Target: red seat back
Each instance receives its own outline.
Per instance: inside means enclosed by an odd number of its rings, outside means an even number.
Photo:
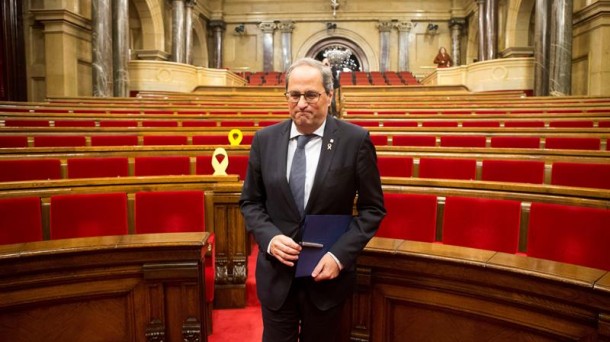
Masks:
[[[409,157],[401,156],[378,156],[377,160],[377,164],[379,169],[380,175],[384,177],[412,177],[413,162],[413,158]]]
[[[478,147],[482,148],[486,146],[486,136],[441,136],[441,146],[446,147]]]
[[[125,177],[129,176],[128,157],[103,157],[101,158],[69,158],[67,162],[68,178],[74,179],[79,178],[108,177]]]
[[[520,202],[516,201],[481,198],[453,197],[447,197],[444,211],[443,222],[442,242],[446,244],[511,253],[517,253],[519,244],[520,214],[521,207]]]
[[[17,181],[39,180],[56,179],[61,179],[61,163],[59,159],[20,159],[18,160],[0,160],[0,181],[4,182]]]
[[[540,148],[540,138],[536,137],[529,137],[505,136],[495,136],[491,138],[491,147],[494,148]]]
[[[9,136],[3,135],[1,136],[0,137],[0,148],[7,148],[24,147],[28,147],[28,143],[27,136]]]
[[[387,213],[378,230],[375,236],[389,238],[413,240],[427,242],[433,242],[435,239],[437,204],[436,196],[432,195],[392,193],[384,193],[384,203]]]
[[[388,139],[387,135],[370,135],[370,138],[372,142],[375,146],[387,146],[388,144]]]
[[[42,228],[40,199],[37,197],[25,197],[23,198],[12,198],[0,199],[0,244],[6,244],[21,243],[39,241],[43,240]]]
[[[566,149],[589,150],[600,150],[601,142],[599,138],[590,138],[568,137],[546,137],[545,147],[549,149]]]
[[[527,251],[528,256],[602,269],[610,271],[610,259],[608,250],[610,246],[610,210],[604,209],[541,203],[532,203],[528,230]]]
[[[457,159],[435,158],[421,158],[419,165],[419,178],[449,179],[464,180],[474,180],[476,177],[476,160],[472,159]]]
[[[135,166],[134,172],[135,176],[149,176],[172,175],[190,175],[190,161],[188,156],[164,156],[162,157],[136,157],[134,162]]]
[[[229,145],[230,143],[228,137],[228,135],[200,135],[198,136],[193,136],[192,139],[192,144],[195,145]]]
[[[86,140],[85,136],[35,136],[34,139],[34,147],[71,147],[86,146]]]
[[[51,197],[50,232],[51,239],[56,239],[116,235],[123,235],[128,233],[127,216],[127,195],[124,193],[102,193],[100,194],[87,194],[59,195]]]
[[[482,167],[481,179],[485,181],[512,182],[524,183],[543,184],[544,182],[544,170],[545,166],[543,161],[502,160],[483,160]]]
[[[551,185],[557,185],[594,188],[601,189],[610,189],[610,164],[580,163],[556,162],[552,164]]]
[[[135,229],[136,233],[158,233],[181,232],[200,232],[205,231],[204,196],[203,191],[163,191],[161,192],[138,192],[135,196]]]
[[[143,137],[143,145],[187,145],[188,141],[187,136],[165,135],[147,135]]]
[[[109,135],[97,136],[91,136],[91,146],[138,146],[138,137],[135,135]]]
[[[392,146],[436,146],[436,136],[406,135],[394,135],[392,141]]]

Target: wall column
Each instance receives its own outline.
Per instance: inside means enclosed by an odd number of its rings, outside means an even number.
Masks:
[[[547,0],[537,0],[535,6],[535,29],[534,36],[534,87],[533,91],[535,96],[549,96],[549,81],[550,27],[549,17],[550,15],[550,2]]]
[[[114,0],[113,51],[113,84],[114,82],[113,93],[115,97],[129,97],[129,75],[128,71],[129,55],[129,25],[128,0]]]
[[[193,34],[193,22],[192,18],[193,14],[193,8],[196,4],[196,0],[186,0],[185,8],[184,25],[184,34],[185,38],[184,43],[185,47],[184,58],[184,63],[188,64],[192,64],[192,56]]]
[[[452,66],[461,66],[461,44],[462,30],[466,22],[464,18],[452,18],[449,23],[451,30],[451,39],[452,51],[451,53],[453,58],[453,62],[454,62]]]
[[[93,96],[100,97],[111,97],[113,94],[112,84],[113,77],[112,58],[112,15],[111,0],[92,0],[92,88]]]
[[[477,61],[484,61],[486,56],[485,55],[486,47],[485,49],[486,41],[486,29],[485,12],[486,14],[485,6],[486,0],[477,0],[478,10],[478,56]]]
[[[486,56],[485,60],[492,60],[497,58],[498,42],[497,43],[498,29],[498,22],[497,18],[498,14],[498,0],[488,0],[485,7],[486,17],[486,32],[485,36],[486,42],[485,46]]]
[[[389,69],[390,53],[390,37],[392,26],[392,22],[388,21],[380,21],[377,25],[380,35],[380,71],[384,72]]]
[[[549,95],[571,95],[572,55],[572,26],[573,4],[573,0],[554,0],[552,5],[551,40],[550,44],[551,48],[550,58],[549,87]]]
[[[223,40],[223,31],[227,28],[224,22],[220,20],[214,20],[209,22],[209,27],[213,30],[214,44],[214,53],[212,57],[212,63],[209,64],[218,69],[222,68],[223,62],[222,50]]]
[[[184,53],[185,49],[184,36],[184,14],[185,0],[173,0],[172,3],[172,61],[179,63],[184,63],[185,61]]]
[[[261,22],[258,26],[263,33],[263,71],[268,72],[273,71],[273,67],[274,39],[274,32],[277,27],[274,22]]]
[[[282,55],[282,65],[281,67],[283,71],[286,71],[292,62],[292,43],[291,45],[292,39],[292,32],[294,29],[294,21],[283,21],[278,24],[278,27],[281,33]]]
[[[412,26],[413,25],[409,22],[402,21],[395,25],[398,30],[399,35],[398,40],[398,71],[409,71],[409,36]]]

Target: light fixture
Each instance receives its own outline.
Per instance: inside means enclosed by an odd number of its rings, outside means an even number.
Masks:
[[[238,34],[244,34],[245,32],[245,26],[243,23],[235,27],[235,32]]]
[[[337,28],[337,24],[333,22],[329,22],[326,24],[327,30],[335,30]]]
[[[429,23],[427,27],[427,30],[433,32],[435,34],[439,27],[438,24]]]

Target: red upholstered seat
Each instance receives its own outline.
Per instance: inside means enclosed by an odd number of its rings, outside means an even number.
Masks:
[[[418,125],[419,124],[415,121],[395,120],[397,121],[384,121],[383,124],[384,127],[417,127]]]
[[[601,189],[610,189],[610,164],[592,163],[581,163],[559,162],[552,163],[551,184],[556,185],[580,187],[585,187]]]
[[[610,127],[610,120],[600,120],[598,123],[598,127],[607,128],[605,127]]]
[[[195,145],[229,145],[230,143],[228,138],[228,134],[223,134],[225,135],[201,135],[193,136],[192,139],[192,144]]]
[[[466,121],[462,122],[462,127],[500,127],[500,123],[497,121]]]
[[[441,146],[446,147],[486,147],[486,136],[441,136]]]
[[[100,127],[138,127],[138,125],[137,121],[133,120],[101,120],[100,123]]]
[[[86,146],[86,140],[85,136],[61,136],[38,136],[34,137],[34,147],[69,147]]]
[[[128,233],[127,216],[127,195],[124,193],[102,193],[98,194],[85,194],[59,195],[51,197],[50,226],[50,233],[51,239],[56,239],[116,235],[124,235]]]
[[[24,119],[26,120],[20,119],[6,119],[5,122],[5,126],[8,127],[49,127],[49,121],[47,120],[32,120]]]
[[[564,121],[553,121],[549,122],[549,127],[554,127],[559,128],[563,127],[576,128],[592,128],[594,125],[593,121],[589,120],[587,121],[581,120],[568,120]]]
[[[436,136],[408,135],[394,135],[392,141],[392,146],[436,146]]]
[[[23,147],[27,147],[28,143],[27,136],[11,136],[3,135],[1,136],[0,137],[0,148],[8,148]]]
[[[372,142],[375,146],[387,146],[388,144],[388,139],[387,135],[370,135],[370,138]]]
[[[510,127],[514,128],[519,127],[539,127],[537,128],[545,127],[545,125],[544,121],[535,121],[529,120],[527,121],[506,121],[504,125],[506,127]]]
[[[413,158],[404,156],[378,156],[377,160],[377,164],[379,169],[380,175],[384,177],[412,177],[413,162]]]
[[[206,155],[204,156],[197,156],[196,159],[196,174],[199,175],[213,175],[214,171],[213,167],[211,163],[212,159],[212,155]]]
[[[255,122],[252,120],[224,120],[220,121],[220,126],[223,127],[251,127],[255,126]]]
[[[542,203],[532,203],[528,230],[527,251],[528,256],[569,263],[601,269],[610,270],[609,248],[610,244],[610,210],[606,209],[572,206]]]
[[[590,138],[568,137],[546,137],[545,147],[549,149],[566,149],[589,150],[600,150],[601,142],[599,138]]]
[[[458,159],[436,158],[421,158],[419,165],[419,178],[449,179],[464,180],[472,180],[476,178],[476,160],[472,159]]]
[[[435,241],[437,205],[436,196],[432,195],[393,193],[384,193],[384,203],[387,213],[378,230],[376,236],[381,237],[429,242]]]
[[[55,120],[55,127],[95,127],[95,121],[93,120]]]
[[[363,120],[349,120],[349,122],[362,127],[379,127],[379,121]]]
[[[515,136],[495,136],[491,138],[491,147],[494,148],[540,148],[540,137]]]
[[[179,126],[177,121],[163,120],[146,120],[142,121],[142,127],[175,127]]]
[[[216,121],[212,120],[186,120],[182,122],[182,127],[216,127],[218,126]]]
[[[446,244],[511,253],[517,253],[519,242],[520,216],[521,204],[517,201],[480,198],[458,197],[447,197],[444,210],[443,223],[442,242]]]
[[[543,184],[544,182],[544,170],[545,166],[543,161],[509,160],[483,160],[482,165],[482,170],[481,179],[485,181],[512,182],[524,183]]]
[[[147,135],[143,137],[143,145],[188,145],[188,137],[183,135]]]
[[[20,159],[18,160],[0,160],[0,181],[6,182],[13,181],[43,180],[52,179],[61,179],[61,163],[59,159]]]
[[[458,127],[458,122],[456,121],[425,121],[421,123],[423,127]]]
[[[138,146],[138,136],[134,135],[95,135],[91,137],[91,146]]]
[[[6,244],[21,243],[39,241],[43,240],[42,228],[40,199],[37,197],[24,197],[22,198],[12,198],[0,199],[0,244]]]
[[[234,156],[229,155],[229,165],[227,169],[227,174],[237,174],[241,180],[244,180],[246,176],[248,164],[248,155],[232,155]]]
[[[135,176],[149,176],[172,175],[190,175],[190,161],[188,156],[164,156],[162,157],[136,157],[134,162],[135,166],[134,172]]]
[[[101,157],[99,158],[69,158],[67,162],[68,178],[74,179],[79,178],[108,177],[124,177],[129,176],[128,157]]]
[[[204,210],[204,195],[203,191],[164,191],[160,192],[138,192],[135,196],[135,227],[136,233],[157,233],[180,232],[200,232],[205,231]]]
[[[260,120],[258,123],[258,124],[260,127],[264,127],[271,126],[272,125],[280,122],[280,120]]]

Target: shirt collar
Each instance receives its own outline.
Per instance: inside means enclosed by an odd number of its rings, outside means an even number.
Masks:
[[[296,126],[294,122],[292,122],[291,125],[290,135],[290,139],[292,139],[303,134],[298,131]],[[323,137],[326,123],[326,119],[320,127],[313,132],[314,135],[321,137]]]

